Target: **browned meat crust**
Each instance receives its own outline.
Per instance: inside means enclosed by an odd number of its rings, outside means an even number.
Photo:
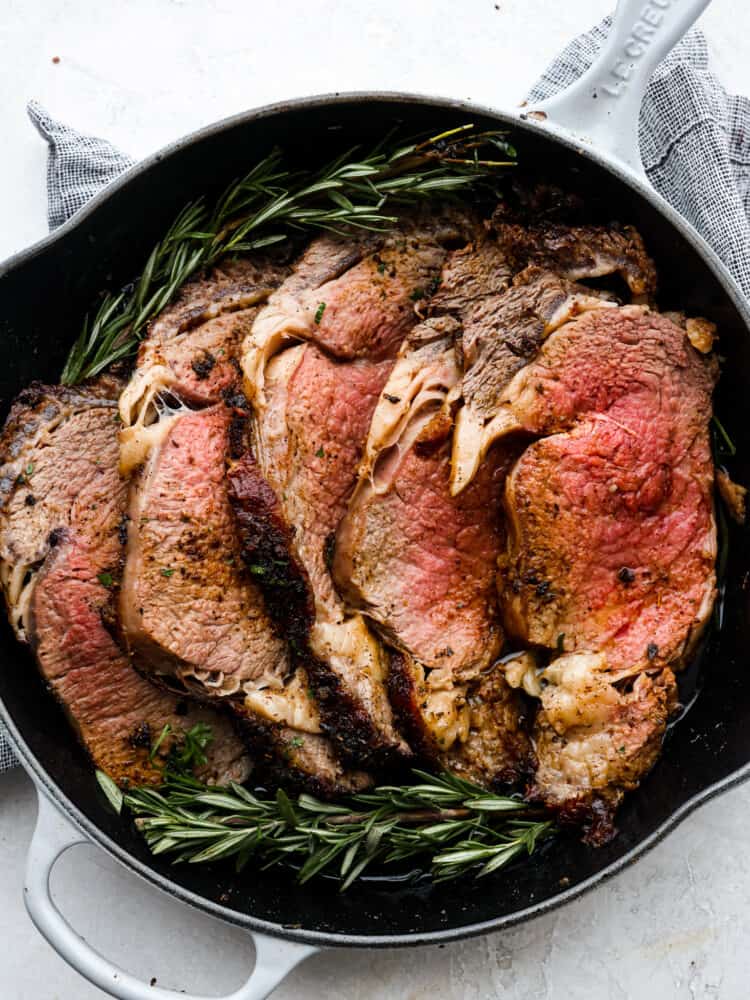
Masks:
[[[242,706],[237,706],[236,711],[240,733],[251,752],[259,780],[300,792],[306,792],[324,799],[330,799],[365,789],[372,784],[372,777],[365,772],[347,768],[333,752],[330,739],[325,735],[299,731],[273,723],[252,712],[244,712]]]
[[[595,846],[603,845],[615,835],[614,814],[625,793],[634,790],[659,757],[668,720],[677,707],[677,689],[674,675],[668,667],[653,674],[640,673],[629,688],[621,690],[611,685],[605,675],[593,675],[588,691],[576,692],[576,722],[568,726],[569,716],[553,703],[560,698],[560,689],[543,691],[541,708],[534,727],[534,744],[538,761],[536,775],[528,791],[529,798],[539,800],[556,813],[564,824],[584,827],[584,840]]]
[[[387,767],[392,761],[391,752],[377,752],[377,735],[361,705],[309,649],[309,634],[314,618],[314,604],[307,574],[293,554],[293,535],[285,521],[275,494],[262,475],[255,460],[249,452],[229,468],[230,494],[240,532],[242,559],[263,590],[270,615],[289,641],[296,669],[303,670],[321,715],[321,730],[334,737],[348,760],[368,760],[369,767]],[[330,788],[330,781],[321,775],[320,787]]]
[[[221,262],[208,273],[189,282],[182,288],[174,302],[164,309],[151,324],[138,352],[137,368],[142,371],[164,368],[163,381],[183,399],[194,404],[211,404],[237,384],[239,377],[239,355],[242,344],[260,307],[288,273],[287,265],[274,259],[254,255]]]
[[[307,573],[293,554],[293,534],[286,522],[277,497],[262,474],[257,462],[250,452],[246,452],[229,465],[228,476],[230,497],[240,534],[241,555],[247,569],[263,590],[269,613],[280,630],[298,651],[305,649],[310,628],[314,619],[314,607]]]
[[[509,381],[535,357],[546,337],[562,324],[585,311],[613,307],[614,303],[603,295],[561,277],[552,271],[531,265],[515,276],[508,290],[482,297],[464,313],[462,343],[464,372],[461,391],[463,403],[456,416],[456,427],[453,438],[452,489],[454,493],[464,489],[472,480],[502,427],[497,428],[499,402]]]
[[[553,270],[562,277],[574,281],[618,275],[623,279],[632,296],[650,301],[655,294],[657,278],[655,265],[647,253],[640,234],[633,226],[560,225],[551,223],[523,226],[499,222],[497,226],[498,243],[505,253],[514,271],[519,271],[531,264]]]
[[[529,738],[529,732],[532,713],[522,695],[507,684],[501,670],[495,667],[485,672],[480,679],[470,686],[461,706],[467,708],[468,722],[466,737],[446,749],[439,747],[425,723],[425,702],[430,696],[424,684],[424,672],[407,653],[393,651],[389,679],[389,693],[397,718],[411,745],[422,758],[478,784],[490,787],[516,786],[534,772],[534,757]]]

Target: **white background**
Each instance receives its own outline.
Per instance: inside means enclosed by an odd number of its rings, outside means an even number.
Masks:
[[[116,0],[0,0],[0,259],[45,233],[45,147],[25,118],[26,101],[33,98],[82,131],[104,136],[139,157],[199,126],[254,105],[300,95],[338,90],[395,89],[466,98],[490,105],[516,103],[563,43],[607,13],[613,0],[419,0]],[[749,788],[745,786],[704,807],[638,865],[572,905],[515,930],[464,943],[417,951],[328,953],[310,958],[273,996],[333,1000],[479,998],[596,1000],[746,998],[750,990],[750,862],[748,858]],[[80,847],[63,857],[52,880],[58,900],[86,937],[126,967],[163,985],[218,994],[239,986],[253,954],[244,934],[188,911],[138,883],[93,848]],[[37,808],[30,783],[21,771],[0,778],[0,1000],[86,1000],[103,995],[78,978],[37,935],[22,908],[22,868]],[[718,71],[730,89],[750,94],[750,9],[740,0],[716,0],[703,19]]]

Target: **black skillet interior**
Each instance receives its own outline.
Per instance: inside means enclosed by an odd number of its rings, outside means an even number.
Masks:
[[[364,937],[391,944],[430,940],[431,935],[454,936],[511,922],[522,912],[537,911],[613,866],[669,826],[670,819],[711,787],[728,780],[750,761],[750,687],[743,678],[750,635],[747,588],[747,540],[737,529],[731,539],[722,631],[708,644],[696,682],[702,690],[682,722],[671,731],[662,758],[638,792],[630,796],[619,816],[620,837],[603,849],[585,849],[571,837],[558,839],[537,859],[478,882],[467,880],[440,886],[369,881],[340,896],[334,884],[320,880],[301,888],[284,872],[249,873],[238,883],[228,868],[173,867],[151,857],[127,823],[110,815],[94,782],[92,770],[59,709],[47,694],[28,654],[16,644],[4,619],[0,628],[0,698],[30,752],[58,789],[100,832],[102,842],[146,865],[151,878],[168,890],[191,893],[211,909],[244,924],[269,923],[298,937],[310,931],[336,936],[328,942],[345,944]],[[342,149],[361,142],[369,146],[397,124],[405,134],[435,132],[467,120],[495,126],[498,122],[453,105],[392,98],[342,100],[276,110],[228,124],[168,153],[113,194],[57,243],[27,257],[0,277],[0,396],[3,418],[13,396],[32,379],[55,380],[84,313],[102,288],[121,286],[139,271],[151,246],[186,202],[203,193],[210,197],[278,143],[294,163],[316,165]],[[717,398],[717,408],[738,447],[730,469],[740,482],[750,483],[747,458],[750,454],[750,341],[741,317],[698,253],[648,202],[599,167],[540,134],[520,128],[512,137],[519,150],[520,168],[545,171],[557,183],[574,185],[616,218],[637,224],[659,266],[662,307],[678,307],[713,318],[721,328],[721,353],[728,357]]]

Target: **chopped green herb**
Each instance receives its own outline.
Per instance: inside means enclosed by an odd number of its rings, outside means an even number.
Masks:
[[[261,576],[265,575],[267,571],[266,567],[260,564],[250,564],[248,568],[250,573],[257,576]]]
[[[162,576],[168,578],[172,576],[175,572],[173,568],[167,567],[162,567],[160,571]]]
[[[417,301],[425,297],[425,291],[421,288],[415,288],[410,295],[410,299],[413,301]]]
[[[325,456],[325,452],[323,448],[323,446],[320,446],[318,450],[315,452],[315,456],[319,458],[323,458]]]
[[[291,749],[298,749],[304,746],[304,739],[298,736],[291,739],[288,743],[288,747]]]
[[[103,572],[98,575],[97,579],[103,586],[107,588],[111,588],[113,584],[113,578],[110,572]]]
[[[322,319],[326,306],[326,302],[321,302],[318,306],[315,313],[314,318],[315,325],[319,325]]]
[[[27,478],[31,477],[34,472],[35,468],[35,464],[33,462],[29,462],[26,467],[24,471]]]
[[[385,262],[381,261],[377,266],[377,270],[380,275],[384,274],[386,270],[386,266]]]
[[[169,752],[165,769],[165,773],[168,780],[186,780],[193,781],[193,772],[196,767],[203,766],[207,761],[206,749],[213,739],[213,734],[210,726],[205,723],[197,723],[184,733],[180,742],[173,745]]]

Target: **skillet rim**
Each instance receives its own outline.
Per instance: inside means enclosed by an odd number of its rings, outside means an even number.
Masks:
[[[232,924],[281,939],[323,947],[367,947],[392,948],[436,944],[474,937],[519,924],[569,903],[623,871],[659,843],[691,813],[716,796],[750,779],[750,761],[730,774],[710,784],[684,802],[650,834],[610,865],[579,883],[543,901],[504,916],[446,930],[385,935],[352,935],[289,928],[226,908],[171,881],[129,853],[83,814],[49,776],[43,766],[32,752],[0,699],[0,713],[23,765],[40,794],[45,794],[76,827],[92,842],[133,873],[187,905]],[[189,146],[230,129],[291,111],[356,104],[363,105],[373,101],[428,107],[486,117],[562,145],[598,165],[649,202],[672,228],[693,246],[736,309],[746,327],[750,330],[750,307],[721,260],[694,228],[647,183],[629,168],[571,134],[531,119],[524,113],[450,98],[396,91],[335,92],[275,102],[221,119],[175,140],[132,166],[77,211],[68,221],[37,242],[11,256],[0,267],[0,280],[62,241],[118,191],[168,157],[174,156]]]

